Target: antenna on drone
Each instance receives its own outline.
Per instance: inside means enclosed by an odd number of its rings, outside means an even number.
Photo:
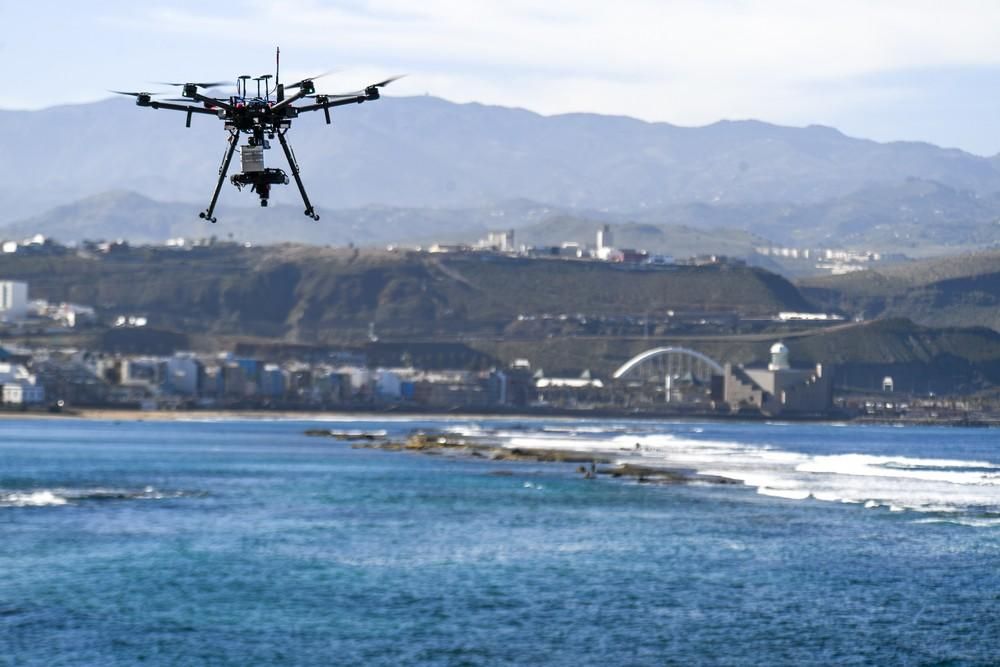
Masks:
[[[279,74],[280,62],[280,47],[276,47],[276,68],[275,72],[276,94],[276,100],[280,103],[284,98],[284,88],[282,84],[280,84]]]

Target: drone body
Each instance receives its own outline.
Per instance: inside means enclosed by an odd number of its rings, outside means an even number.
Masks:
[[[400,77],[390,78],[354,92],[325,95],[315,95],[314,76],[285,86],[279,83],[277,66],[275,76],[269,74],[258,77],[240,76],[237,81],[236,94],[225,98],[207,96],[200,90],[221,86],[225,82],[197,83],[168,83],[182,88],[182,98],[163,101],[154,100],[152,93],[111,91],[135,97],[137,106],[186,112],[186,126],[190,127],[193,114],[213,115],[222,120],[229,135],[229,145],[219,170],[219,177],[210,205],[199,217],[215,223],[213,213],[235,151],[239,147],[241,152],[241,171],[231,177],[231,183],[239,189],[248,186],[259,196],[261,206],[267,206],[272,186],[288,184],[289,180],[283,169],[264,167],[264,151],[270,149],[270,141],[277,137],[305,206],[304,214],[315,220],[319,219],[306,193],[294,155],[285,137],[294,119],[304,112],[323,110],[327,124],[331,123],[330,108],[380,99],[380,89]],[[256,96],[247,92],[250,80],[256,81]],[[296,102],[310,97],[311,103],[295,106]],[[239,146],[240,137],[246,135],[246,144]],[[276,55],[276,64],[280,55],[280,49]],[[296,91],[287,97],[286,91]],[[274,87],[269,86],[273,77]]]

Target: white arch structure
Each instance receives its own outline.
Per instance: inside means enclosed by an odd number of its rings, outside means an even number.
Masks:
[[[660,363],[662,370],[666,376],[678,375],[687,372],[697,375],[696,371],[702,370],[702,375],[706,375],[702,369],[708,369],[710,373],[722,374],[725,370],[719,363],[707,356],[697,351],[681,347],[670,346],[651,349],[633,357],[614,372],[613,379],[620,379],[645,363],[656,358]]]

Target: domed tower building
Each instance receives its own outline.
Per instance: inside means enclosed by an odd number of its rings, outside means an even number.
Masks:
[[[768,366],[768,370],[773,371],[789,370],[791,367],[788,359],[789,351],[787,347],[780,341],[770,347],[771,360]]]
[[[780,340],[770,347],[770,359],[766,368],[760,367],[725,364],[723,380],[723,399],[733,412],[752,410],[771,416],[788,415],[823,415],[832,409],[832,373],[820,363],[811,368],[793,368],[789,360],[790,354],[789,348]]]

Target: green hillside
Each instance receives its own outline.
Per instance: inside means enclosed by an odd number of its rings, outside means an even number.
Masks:
[[[837,309],[867,318],[884,317],[905,317],[927,326],[984,326],[1000,331],[1000,251],[993,250],[969,254],[902,264],[874,271],[865,271],[846,275],[811,278],[799,281],[799,286],[808,297],[829,309]]]
[[[365,339],[373,321],[380,336],[458,336],[470,333],[500,335],[519,315],[582,314],[588,317],[655,314],[669,311],[729,311],[752,316],[767,316],[782,310],[807,310],[812,308],[793,285],[779,276],[756,268],[713,266],[649,270],[598,262],[516,259],[485,255],[455,256],[290,246],[255,248],[226,245],[182,251],[162,248],[137,248],[102,255],[26,256],[17,255],[0,257],[0,276],[29,282],[31,297],[93,305],[104,315],[139,314],[149,317],[150,325],[184,332],[268,337],[303,343],[331,343]]]

